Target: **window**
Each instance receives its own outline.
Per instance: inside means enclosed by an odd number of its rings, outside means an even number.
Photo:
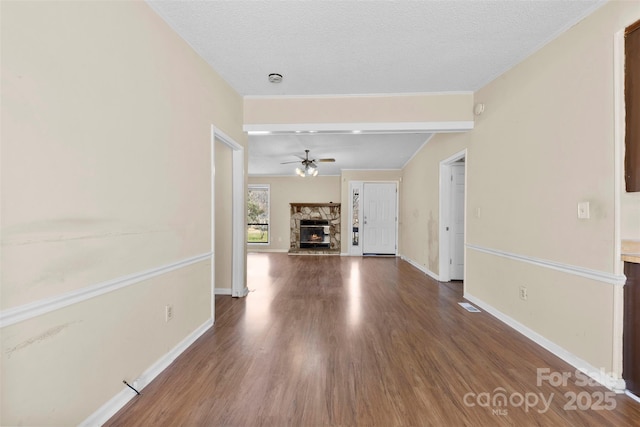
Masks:
[[[269,185],[255,185],[251,184],[248,186],[247,209],[247,215],[248,219],[247,228],[247,242],[253,244],[269,244],[269,227],[270,195],[270,189]]]

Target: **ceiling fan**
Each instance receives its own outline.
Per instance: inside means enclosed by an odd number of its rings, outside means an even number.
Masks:
[[[299,176],[304,177],[308,175],[311,176],[316,176],[318,173],[317,166],[315,162],[335,162],[334,158],[309,159],[309,151],[307,148],[305,151],[305,157],[298,156],[301,160],[303,168],[296,168],[296,172]],[[280,164],[286,164],[297,163],[300,161],[292,161],[288,162],[283,162]]]

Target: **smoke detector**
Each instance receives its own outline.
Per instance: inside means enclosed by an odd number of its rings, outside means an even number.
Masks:
[[[268,75],[268,78],[269,82],[274,83],[279,83],[282,81],[283,77],[281,74],[276,73],[272,73]]]

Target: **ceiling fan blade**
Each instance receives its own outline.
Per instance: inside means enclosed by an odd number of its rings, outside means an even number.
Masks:
[[[309,156],[309,150],[305,150],[305,157],[300,156],[296,155],[300,160],[294,161],[282,162],[279,164],[285,164],[302,163],[302,165],[306,167],[311,166],[318,168],[315,162],[335,162],[335,158],[309,159],[308,154]]]
[[[295,160],[297,161],[282,162],[279,164],[286,164],[301,163],[301,161],[299,160]]]

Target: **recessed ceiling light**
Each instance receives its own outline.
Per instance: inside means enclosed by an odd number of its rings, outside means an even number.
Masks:
[[[268,78],[269,82],[274,83],[279,83],[282,81],[283,77],[281,74],[276,73],[272,73],[268,75]]]

